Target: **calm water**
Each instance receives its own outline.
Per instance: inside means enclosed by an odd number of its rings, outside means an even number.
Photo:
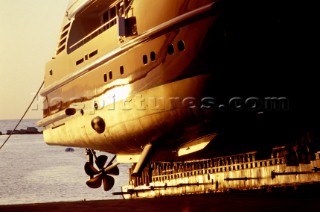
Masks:
[[[74,152],[65,152],[65,147],[55,146],[49,146],[44,143],[42,135],[13,135],[0,152],[0,205],[49,202],[89,200],[114,199],[118,199],[122,197],[112,195],[113,191],[120,191],[120,186],[128,183],[128,171],[129,165],[119,165],[120,175],[115,177],[115,185],[111,191],[105,192],[102,187],[98,189],[90,189],[85,183],[88,178],[84,171],[83,167],[86,161],[86,157],[84,149],[76,148]],[[18,121],[0,121],[0,131],[4,132],[13,128]],[[34,126],[35,120],[25,120],[18,129],[22,129]],[[2,144],[7,137],[5,134],[0,137],[0,144]],[[113,156],[107,154],[110,158]]]

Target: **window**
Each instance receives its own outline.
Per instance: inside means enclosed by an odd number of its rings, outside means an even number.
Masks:
[[[178,45],[178,50],[181,51],[185,50],[185,45],[184,41],[180,40],[181,41],[178,41],[177,47]]]
[[[123,75],[124,73],[124,66],[120,66],[120,74]]]
[[[156,59],[156,53],[152,51],[150,54],[150,57],[151,61],[155,61]]]
[[[148,59],[147,55],[144,55],[143,58],[143,63],[146,65],[148,63]]]
[[[174,54],[174,50],[175,52],[173,44],[170,44],[168,47],[168,54],[170,55]]]

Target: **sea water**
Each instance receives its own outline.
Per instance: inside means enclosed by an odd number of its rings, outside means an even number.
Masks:
[[[0,151],[0,205],[52,202],[92,200],[115,199],[123,198],[120,196],[113,196],[111,192],[120,192],[121,186],[128,183],[128,174],[129,164],[123,165],[119,165],[120,175],[115,177],[115,184],[112,190],[105,192],[102,187],[97,189],[91,189],[85,183],[88,179],[83,167],[87,159],[84,148],[74,148],[75,152],[66,152],[66,147],[58,146],[50,146],[44,143],[42,134],[36,134],[34,135],[13,135]],[[12,130],[18,121],[16,120],[2,120],[0,123],[0,131],[5,134],[7,130]],[[37,120],[26,120],[19,125],[18,129],[25,129],[28,127],[34,127]],[[5,140],[9,136],[5,135],[0,135],[0,146]],[[97,153],[106,155],[111,159],[112,155],[105,153]]]

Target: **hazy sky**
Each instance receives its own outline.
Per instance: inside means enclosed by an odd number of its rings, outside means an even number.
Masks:
[[[0,119],[16,119],[20,118],[31,101],[35,93],[42,83],[44,76],[45,64],[54,54],[64,14],[68,4],[69,0],[0,0]],[[41,118],[42,114],[42,104],[40,98],[32,107],[26,118]]]

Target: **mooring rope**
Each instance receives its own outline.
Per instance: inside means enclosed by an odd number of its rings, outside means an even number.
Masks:
[[[40,91],[44,84],[44,81],[43,81],[40,87],[34,97],[26,110],[23,115],[20,119],[16,126],[15,127],[8,136],[2,145],[1,144],[0,151],[7,142],[13,134],[14,132],[17,128],[21,122],[24,118],[27,113],[31,107],[33,103],[37,97]]]

